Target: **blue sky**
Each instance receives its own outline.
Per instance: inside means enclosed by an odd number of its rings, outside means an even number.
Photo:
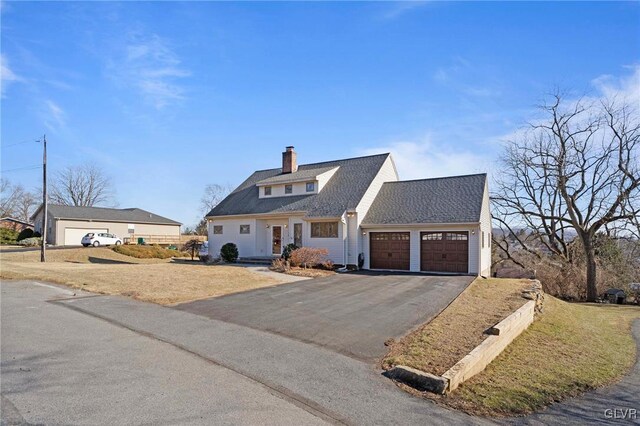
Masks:
[[[590,95],[640,91],[640,2],[599,3],[397,2],[318,3],[106,2],[2,2],[2,92],[1,157],[2,176],[33,189],[39,185],[40,170],[9,171],[40,162],[41,147],[35,143],[13,144],[46,135],[49,143],[49,167],[52,172],[69,165],[92,163],[102,165],[113,180],[119,206],[144,208],[191,225],[199,221],[199,201],[206,183],[238,184],[254,170],[280,166],[282,148],[295,145],[300,164],[389,151],[393,152],[402,179],[492,171],[503,140],[535,116],[535,107],[555,86]]]

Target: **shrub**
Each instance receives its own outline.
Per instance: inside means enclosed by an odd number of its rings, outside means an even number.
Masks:
[[[306,247],[301,248],[297,249],[292,252],[290,258],[291,263],[295,265],[305,267],[303,268],[314,267],[327,262],[328,250],[326,249]]]
[[[277,272],[285,272],[289,270],[290,268],[289,262],[283,258],[278,258],[273,260],[272,264],[271,269]]]
[[[292,252],[297,249],[298,249],[298,246],[293,243],[290,243],[285,246],[282,253],[282,258],[285,260],[289,260]]]
[[[220,256],[225,262],[230,263],[234,263],[237,259],[239,255],[237,247],[234,243],[225,243],[221,248],[220,252]]]
[[[112,251],[128,256],[143,259],[150,259],[154,258],[161,259],[166,259],[174,257],[188,256],[188,254],[179,252],[175,250],[169,250],[157,245],[120,245],[112,247]]]
[[[17,241],[24,240],[22,239],[32,238],[34,237],[34,233],[32,229],[28,228],[25,228],[18,234]]]
[[[36,230],[33,234],[33,237],[42,237],[41,233],[37,231]]]
[[[18,232],[14,230],[6,228],[0,228],[0,243],[5,244],[15,244],[17,240],[18,234]]]
[[[27,238],[17,242],[18,245],[31,247],[36,246],[40,246],[42,243],[42,238],[39,238],[34,237],[30,238]]]
[[[202,243],[198,240],[196,239],[192,239],[185,242],[185,243],[181,249],[181,251],[190,253],[191,259],[192,260],[194,260],[194,258],[198,251]]]

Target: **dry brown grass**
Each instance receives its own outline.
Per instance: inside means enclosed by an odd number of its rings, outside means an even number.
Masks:
[[[405,365],[437,375],[443,374],[484,340],[487,336],[484,331],[499,322],[527,302],[521,295],[522,289],[532,286],[528,280],[512,279],[493,279],[476,279],[456,300],[431,322],[416,330],[398,342],[391,345],[391,350],[382,362],[385,369],[395,365]]]
[[[285,273],[290,275],[303,277],[316,278],[324,277],[334,275],[335,273],[334,271],[314,268],[306,268],[308,269],[297,267],[290,267]]]
[[[7,279],[29,279],[53,282],[97,293],[129,296],[138,299],[165,305],[249,290],[282,283],[274,279],[239,267],[220,265],[206,265],[196,261],[175,261],[156,259],[138,259],[116,253],[106,248],[83,248],[66,250],[52,250],[47,253],[48,262],[40,264],[38,251],[18,253],[0,253],[0,277]]]

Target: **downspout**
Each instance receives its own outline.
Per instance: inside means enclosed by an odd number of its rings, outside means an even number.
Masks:
[[[348,220],[344,213],[341,218],[341,221],[343,225],[343,267],[336,270],[338,272],[347,272],[347,260],[348,238]]]

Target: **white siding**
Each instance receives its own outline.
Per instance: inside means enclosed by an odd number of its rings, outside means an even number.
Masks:
[[[268,196],[264,196],[264,186],[259,187],[259,198],[269,198],[289,196],[305,195],[315,193],[317,192],[317,182],[315,187],[316,191],[312,192],[306,192],[306,182],[302,182],[298,183],[292,183],[292,194],[285,194],[285,184],[271,185],[272,195]]]
[[[328,171],[317,176],[301,182],[280,183],[271,185],[261,185],[259,189],[259,198],[267,198],[288,196],[305,195],[319,193],[339,168],[340,167],[336,167]],[[306,182],[314,182],[314,191],[310,192],[306,191]],[[289,184],[292,184],[292,194],[285,194],[285,185]],[[271,195],[267,196],[264,195],[264,186],[271,186]]]
[[[488,188],[488,184],[485,184],[482,206],[480,223],[480,245],[479,243],[480,251],[480,275],[485,276],[489,276],[491,273],[491,240],[492,226],[489,195]],[[482,248],[482,233],[484,233],[484,248]]]
[[[356,260],[359,253],[364,252],[365,241],[369,237],[364,235],[360,226],[363,220],[381,188],[384,182],[389,182],[398,181],[399,179],[396,169],[391,156],[389,156],[385,161],[376,176],[372,181],[369,187],[360,201],[356,208],[357,232],[355,243],[355,256]],[[367,248],[368,250],[368,242],[366,242]]]
[[[256,256],[256,236],[259,231],[257,227],[255,219],[220,219],[210,222],[208,227],[209,253],[212,257],[219,257],[220,249],[223,245],[229,242],[233,242],[237,245],[240,257],[247,257]],[[240,234],[240,225],[250,225],[250,234]],[[223,234],[213,234],[213,227],[219,225],[223,225]]]
[[[399,227],[387,228],[381,227],[367,228],[363,230],[366,234],[362,236],[363,250],[365,257],[364,269],[370,269],[369,256],[369,236],[370,232],[410,232],[410,271],[416,272],[420,272],[420,232],[433,231],[467,231],[469,234],[468,244],[469,248],[468,258],[469,266],[468,274],[478,275],[479,262],[479,227],[466,225],[448,225],[444,226],[422,225],[416,225],[414,226],[408,226],[404,228]]]
[[[303,222],[303,246],[307,247],[322,248],[328,249],[329,253],[329,259],[338,264],[344,264],[345,260],[344,256],[345,242],[344,238],[345,234],[344,230],[345,225],[341,223],[339,219],[335,219],[339,222],[338,231],[338,238],[311,238],[311,222],[315,222],[314,220]]]
[[[348,237],[347,242],[347,264],[353,265],[357,265],[358,254],[360,253],[359,248],[360,233],[358,225],[358,215],[354,212],[351,218],[347,216],[347,233]]]

